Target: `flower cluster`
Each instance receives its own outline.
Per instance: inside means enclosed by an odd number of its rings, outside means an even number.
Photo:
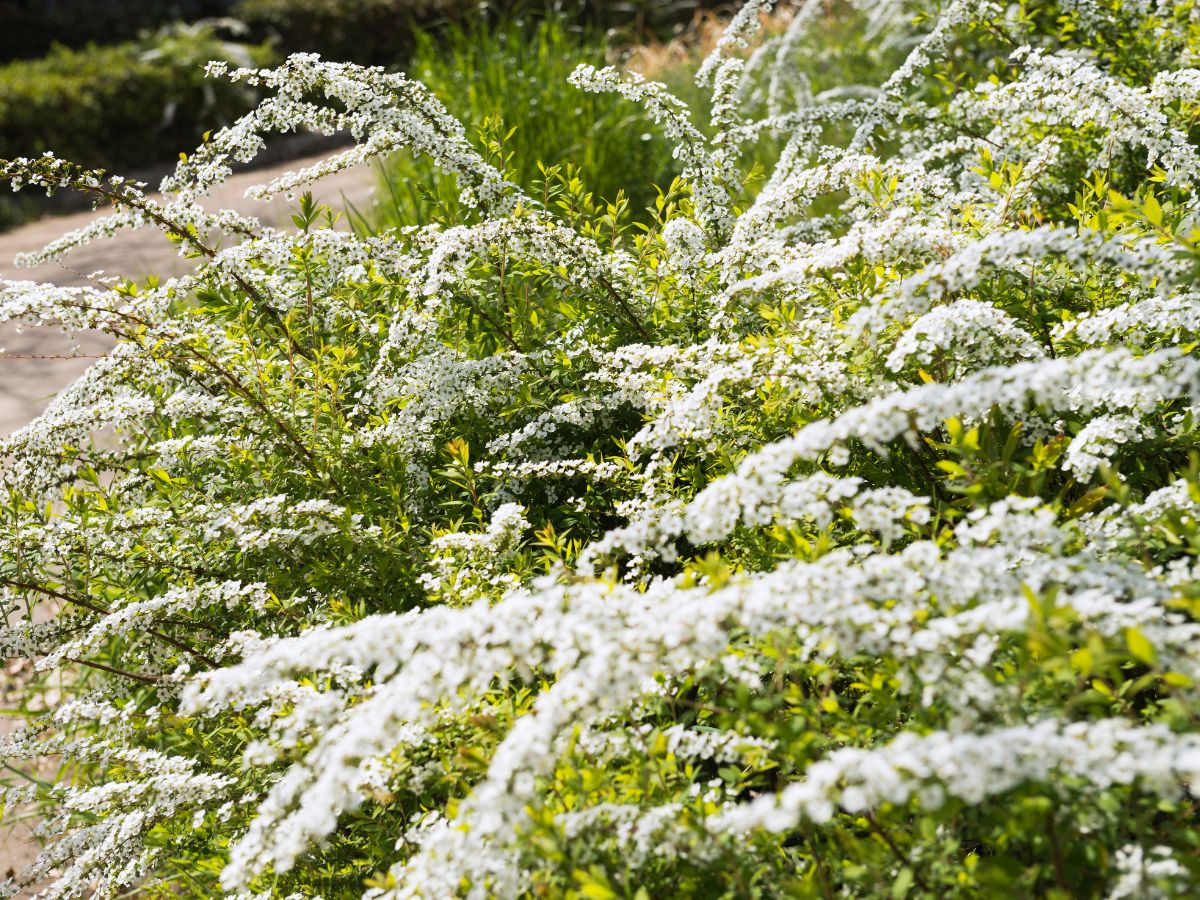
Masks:
[[[275,70],[210,70],[263,88],[263,104],[182,160],[157,200],[133,184],[47,157],[0,164],[12,185],[82,190],[117,209],[26,262],[55,258],[121,227],[158,228],[195,264],[187,276],[143,284],[107,277],[80,289],[0,282],[0,321],[106,331],[116,348],[0,447],[0,656],[30,660],[29,720],[0,744],[11,770],[62,763],[64,776],[1,795],[40,814],[45,850],[0,895],[115,896],[126,890],[234,898],[616,896],[1191,896],[1200,884],[1194,808],[1200,788],[1200,426],[1198,156],[1200,26],[1184,3],[1075,0],[1008,9],[989,4],[752,2],[735,16],[696,77],[707,115],[663,84],[617,68],[580,67],[573,87],[621,95],[673,140],[683,173],[646,211],[588,192],[585,170],[544,165],[541,182],[516,184],[494,124],[475,137],[410,77],[297,55]],[[457,184],[406,226],[346,232],[305,194],[288,230],[202,209],[198,200],[276,131],[351,132],[355,147],[255,191],[273,197],[364,159],[403,150],[428,158]]]

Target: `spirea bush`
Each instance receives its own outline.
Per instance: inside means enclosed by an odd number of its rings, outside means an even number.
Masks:
[[[36,804],[46,845],[38,862],[7,888],[41,885],[42,896],[421,897],[1194,896],[1200,886],[1198,686],[1200,675],[1200,488],[1195,399],[1200,388],[1197,199],[1200,23],[1187,2],[949,2],[939,8],[870,1],[847,13],[805,0],[783,31],[757,34],[768,0],[744,7],[698,74],[713,103],[695,111],[638,74],[582,66],[573,89],[622,94],[674,142],[683,173],[644,216],[589,194],[585,174],[550,168],[529,184],[514,182],[501,133],[471,137],[420,84],[403,76],[295,55],[279,68],[209,72],[265,91],[263,104],[181,162],[159,201],[132,184],[49,157],[3,163],[13,184],[86,190],[118,211],[27,259],[50,260],[120,227],[161,228],[196,265],[187,277],[138,284],[106,276],[78,289],[5,282],[3,317],[112,334],[117,347],[3,446],[3,656],[30,658],[44,677],[27,726],[2,744],[12,769],[62,774],[8,790],[8,808]],[[349,234],[304,195],[288,231],[200,207],[199,199],[275,130],[351,131],[358,145],[258,191],[285,196],[329,171],[404,148],[456,177],[460,196],[425,225]],[[822,87],[808,65],[806,30],[831,13],[859,26],[900,65],[878,84]],[[761,182],[743,164],[769,139],[782,148]]]

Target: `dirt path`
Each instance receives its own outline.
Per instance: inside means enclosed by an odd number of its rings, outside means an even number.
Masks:
[[[0,277],[53,283],[64,286],[86,284],[86,276],[99,271],[136,278],[151,274],[166,276],[182,274],[190,265],[160,233],[145,229],[124,234],[80,248],[67,256],[62,265],[54,264],[19,270],[12,264],[15,254],[36,250],[68,231],[87,225],[98,213],[86,212],[48,217],[0,236]],[[82,334],[77,351],[67,339],[50,329],[30,328],[19,334],[10,324],[0,326],[0,436],[8,435],[40,413],[54,394],[78,377],[91,362],[88,357],[105,353],[111,343],[102,335]],[[325,153],[273,167],[232,176],[205,204],[211,209],[232,209],[255,216],[272,225],[285,221],[291,210],[283,198],[267,204],[245,197],[246,188],[324,158]],[[369,206],[375,179],[368,167],[358,167],[316,183],[313,194],[335,208],[342,208],[346,200],[361,211]],[[83,354],[75,358],[60,358],[73,353]]]
[[[190,265],[161,234],[147,229],[127,233],[80,248],[66,258],[63,265],[46,265],[31,269],[18,269],[11,263],[15,254],[36,250],[68,231],[87,225],[98,213],[85,212],[62,216],[49,217],[0,236],[0,277],[53,283],[64,286],[87,284],[86,276],[99,271],[136,278],[151,274],[166,276],[182,274]],[[103,335],[91,333],[78,336],[78,350],[64,336],[47,328],[28,328],[21,332],[11,325],[0,326],[0,436],[8,435],[37,416],[57,391],[71,383],[89,366],[93,358],[108,351],[112,342]],[[266,204],[245,197],[246,188],[318,160],[327,154],[233,176],[205,204],[211,209],[229,208],[255,216],[270,224],[280,224],[290,213],[289,204],[282,199]],[[375,179],[372,171],[362,166],[328,178],[314,186],[313,194],[337,210],[349,203],[363,211],[370,205]],[[0,821],[0,882],[28,865],[38,853],[29,820],[15,817],[11,809],[8,822]],[[11,707],[14,698],[6,695],[5,686],[17,683],[21,672],[0,662],[0,706]],[[0,717],[0,736],[16,725],[17,719]]]

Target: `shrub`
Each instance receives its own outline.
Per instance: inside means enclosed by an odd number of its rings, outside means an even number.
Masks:
[[[253,94],[241,86],[205,81],[203,65],[211,59],[224,59],[241,64],[266,64],[272,56],[265,46],[242,46],[218,39],[210,27],[199,26],[170,30],[135,41],[106,47],[91,46],[76,50],[58,46],[42,59],[11,63],[0,68],[0,156],[7,157],[54,150],[95,168],[133,167],[170,160],[199,141],[203,133],[217,124],[231,122],[253,105]]]
[[[685,21],[703,4],[698,0],[635,0],[619,3],[578,0],[529,2],[525,0],[235,0],[231,14],[250,25],[256,34],[271,38],[288,51],[316,52],[324,56],[367,64],[393,65],[413,48],[417,31],[439,31],[447,25],[463,26],[518,14],[563,16],[601,30],[608,28],[630,29],[640,37],[650,31],[667,31]]]
[[[707,138],[663,86],[614,69],[580,68],[574,85],[634,100],[674,143],[683,171],[640,228],[561,170],[521,185],[492,131],[475,143],[429,91],[405,77],[296,55],[280,68],[231,73],[271,96],[180,164],[164,202],[51,157],[3,164],[12,182],[79,189],[116,202],[114,218],[30,258],[51,259],[112,228],[158,224],[197,262],[187,278],[66,289],[6,282],[3,316],[108,331],[120,342],[37,421],[5,441],[0,571],[9,618],[0,646],[56,677],[44,712],[2,745],[10,764],[59,757],[70,777],[7,792],[8,803],[41,802],[48,846],[22,884],[53,876],[49,896],[144,894],[245,897],[1191,896],[1197,888],[1200,469],[1196,434],[1200,155],[1188,135],[1197,110],[1196,27],[1183,6],[1032,4],[1013,11],[953,0],[939,10],[866,6],[872,39],[904,55],[882,86],[812,94],[793,78],[819,4],[806,4],[749,67],[736,50],[755,37],[761,0],[739,14],[697,77],[713,89]],[[194,202],[274,129],[352,130],[358,146],[261,190],[282,195],[343,166],[408,147],[456,177],[460,198],[431,224],[357,236],[303,195],[287,233]],[[783,147],[760,192],[747,194],[741,160],[770,131]]]
[[[347,59],[369,64],[393,64],[411,49],[413,27],[449,19],[454,20],[478,8],[479,4],[468,0],[325,0],[238,0],[231,13],[258,33],[272,38],[289,51],[317,52],[328,58]]]
[[[0,61],[39,57],[55,46],[81,47],[91,43],[115,43],[136,38],[142,30],[162,26],[178,20],[189,21],[226,14],[233,0],[37,0],[0,0]]]

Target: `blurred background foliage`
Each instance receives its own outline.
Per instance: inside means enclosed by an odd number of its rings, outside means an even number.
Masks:
[[[233,4],[231,0],[0,0],[0,61],[41,57],[55,45],[78,48],[91,44],[116,44],[136,38],[142,32],[175,22],[191,22],[208,17],[226,15]]]
[[[203,63],[216,58],[238,65],[271,65],[292,52],[317,52],[324,57],[403,70],[427,84],[473,135],[486,134],[510,169],[509,176],[528,190],[587,182],[571,203],[610,203],[639,219],[679,172],[669,144],[636,107],[615,96],[547,88],[563,84],[578,63],[622,63],[666,84],[692,106],[703,100],[691,77],[698,58],[710,48],[735,0],[238,0],[0,0],[0,158],[38,155],[48,150],[89,167],[104,168],[154,183],[212,129],[228,124],[253,106],[257,94],[246,86],[204,77]],[[457,190],[426,163],[403,154],[381,166],[377,198],[370,209],[350,209],[355,227],[368,230],[427,221],[434,210],[456,205]],[[795,60],[800,83],[814,93],[838,84],[873,83],[886,64],[863,28],[843,27],[854,11],[839,5],[837,15],[822,16],[804,59]],[[0,231],[51,211],[83,208],[85,201],[61,194],[50,201],[28,193],[0,195]],[[258,161],[269,165],[315,151],[312,141],[282,140]],[[771,159],[778,148],[768,138],[753,145],[755,154]]]
[[[51,151],[80,163],[154,180],[183,152],[190,151],[208,130],[228,123],[250,108],[257,97],[244,87],[204,78],[202,65],[213,58],[239,65],[268,65],[293,52],[316,52],[327,58],[404,69],[425,80],[473,130],[494,116],[516,130],[510,138],[526,184],[538,160],[554,165],[569,157],[592,172],[608,173],[592,186],[607,197],[633,172],[648,186],[671,177],[658,161],[670,157],[627,107],[611,98],[544,90],[546,84],[562,82],[579,60],[604,63],[616,47],[666,39],[690,25],[702,8],[722,5],[704,0],[544,0],[49,0],[0,0],[0,159]],[[423,200],[407,195],[404,167],[391,166],[384,175],[385,220],[419,211]],[[25,195],[0,198],[0,229],[13,226],[63,204]]]
[[[543,8],[595,26],[640,32],[668,30],[689,19],[697,8],[719,4],[695,0],[547,0],[544,5],[526,0],[0,0],[0,61],[39,57],[56,44],[77,48],[92,44],[118,44],[165,25],[217,17],[230,17],[244,22],[252,31],[254,41],[275,40],[283,52],[309,51],[360,63],[391,65],[409,45],[413,25],[428,28],[442,22],[464,22],[514,12],[531,12]]]
[[[244,86],[204,77],[204,64],[211,59],[224,59],[243,65],[269,65],[278,55],[268,43],[246,44],[223,39],[211,25],[171,26],[134,40],[106,46],[92,45],[76,50],[57,43],[41,58],[12,62],[0,68],[0,157],[33,156],[49,150],[92,167],[116,169],[167,160],[200,141],[205,130],[234,120],[255,98]]]
[[[512,15],[495,24],[479,21],[434,31],[416,30],[408,73],[426,84],[468,129],[494,144],[493,156],[502,156],[511,180],[536,193],[556,179],[546,171],[555,169],[569,179],[574,172],[587,172],[587,187],[597,199],[617,201],[622,190],[632,195],[624,197],[636,211],[653,202],[655,186],[668,186],[679,171],[670,144],[636,106],[613,94],[596,94],[565,88],[568,77],[579,63],[605,64],[613,52],[593,26],[560,14],[531,20]],[[350,210],[357,225],[365,229],[426,222],[434,209],[457,206],[454,178],[437,172],[428,162],[400,154],[381,168],[381,190],[374,210]]]

